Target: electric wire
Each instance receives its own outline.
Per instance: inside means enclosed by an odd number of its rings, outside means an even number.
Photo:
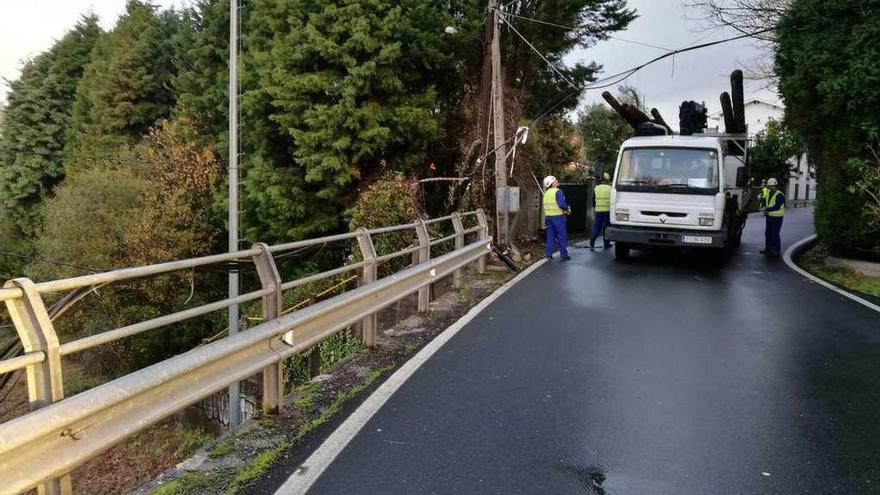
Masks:
[[[510,17],[518,19],[530,21],[536,23],[573,31],[579,31],[585,29],[585,27],[579,27],[568,26],[521,15],[505,12],[502,15],[506,17]],[[667,51],[672,51],[671,48],[633,40],[615,36],[607,35],[607,38],[618,41],[651,48]]]

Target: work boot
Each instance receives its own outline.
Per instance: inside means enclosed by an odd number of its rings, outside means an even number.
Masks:
[[[589,249],[592,251],[594,251],[595,238],[590,237],[590,242]]]
[[[568,255],[562,255],[561,257],[561,261],[564,262],[571,260],[571,257]]]

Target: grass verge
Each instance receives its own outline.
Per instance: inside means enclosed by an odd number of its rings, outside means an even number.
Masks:
[[[810,273],[847,289],[880,298],[880,277],[867,276],[846,268],[825,266],[825,260],[828,256],[828,251],[820,244],[818,244],[801,255],[797,260],[798,264]]]

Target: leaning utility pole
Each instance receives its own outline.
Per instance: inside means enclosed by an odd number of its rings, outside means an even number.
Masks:
[[[228,151],[228,248],[229,252],[236,252],[239,248],[238,215],[239,211],[238,200],[238,86],[237,77],[238,21],[238,0],[230,0],[229,72],[228,99],[228,132],[229,136]],[[235,381],[229,385],[228,421],[231,427],[239,424],[241,419],[240,410],[240,395],[239,382]],[[238,304],[231,304],[228,310],[228,332],[229,336],[237,334],[239,330],[239,308]],[[228,296],[231,300],[239,295],[239,274],[236,265],[228,273]]]
[[[508,201],[505,132],[504,127],[504,97],[500,47],[500,18],[497,8],[496,0],[489,0],[488,9],[493,18],[492,26],[493,30],[491,42],[492,76],[491,80],[492,88],[491,94],[493,98],[493,124],[495,167],[496,204],[496,243],[503,245],[509,244],[508,233]]]

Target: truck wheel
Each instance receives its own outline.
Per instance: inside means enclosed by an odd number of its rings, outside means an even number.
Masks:
[[[619,260],[628,259],[630,252],[630,248],[628,245],[618,242],[614,244],[615,254],[615,258]]]

